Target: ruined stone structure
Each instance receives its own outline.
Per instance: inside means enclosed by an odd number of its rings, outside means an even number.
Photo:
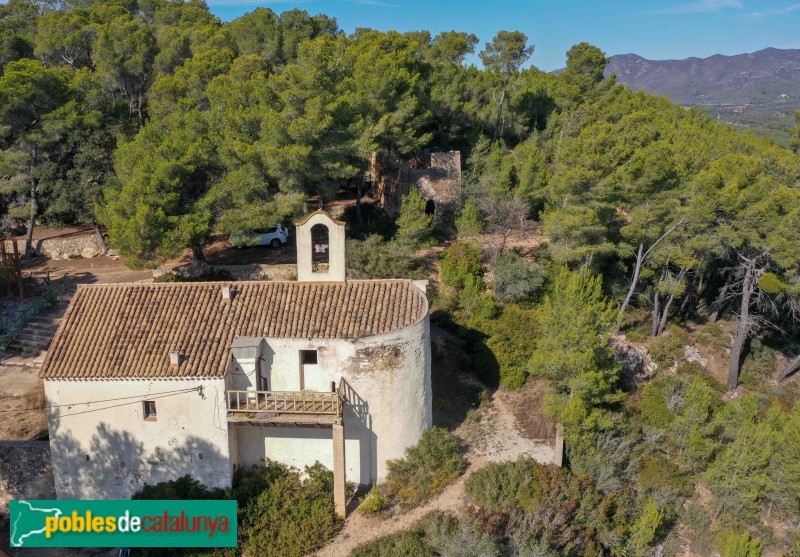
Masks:
[[[426,211],[433,214],[437,223],[452,221],[460,203],[461,193],[461,157],[459,151],[439,152],[424,152],[406,160],[400,159],[396,154],[385,151],[373,152],[368,179],[372,184],[373,191],[387,213],[392,216],[399,214],[403,196],[409,192],[411,187],[416,187],[427,204]]]
[[[298,226],[298,281],[125,284],[80,286],[64,316],[41,370],[47,400],[53,470],[57,497],[90,499],[127,498],[144,485],[191,475],[208,486],[227,487],[237,467],[249,467],[269,458],[301,469],[318,461],[334,471],[336,509],[345,512],[345,481],[366,485],[384,480],[387,460],[400,458],[431,424],[431,350],[427,299],[422,284],[407,280],[348,281],[344,276],[344,225],[317,211]]]

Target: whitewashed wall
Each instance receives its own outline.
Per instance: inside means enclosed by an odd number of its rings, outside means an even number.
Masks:
[[[347,480],[363,484],[384,481],[387,460],[402,457],[406,448],[418,441],[423,431],[431,426],[432,416],[431,401],[429,321],[427,315],[423,320],[398,332],[356,340],[286,339],[268,339],[262,345],[260,371],[271,391],[296,391],[300,389],[300,350],[318,350],[317,366],[305,366],[305,388],[311,391],[330,391],[331,380],[337,385],[343,377],[351,389],[345,419]],[[250,466],[268,458],[301,468],[318,461],[331,469],[333,461],[331,431],[327,429],[311,429],[242,426],[231,429],[237,447],[235,461],[242,466]],[[255,373],[256,361],[248,358],[234,361],[228,377],[230,388],[242,390],[256,384]]]
[[[278,391],[300,390],[300,350],[318,350],[318,365],[305,367],[305,390],[329,391],[331,382],[347,381],[349,390],[345,418],[347,479],[364,485],[385,480],[387,460],[401,458],[406,448],[416,443],[432,422],[431,361],[428,314],[420,321],[397,332],[357,340],[283,339],[254,339],[261,346],[260,358],[233,359],[225,379],[187,380],[124,380],[44,381],[48,405],[61,405],[126,397],[135,397],[114,402],[60,407],[50,412],[50,440],[56,490],[58,498],[128,498],[145,484],[171,480],[186,474],[211,487],[229,487],[232,467],[259,464],[265,457],[300,468],[318,461],[332,469],[333,451],[330,428],[313,429],[239,426],[227,427],[225,389],[243,390],[258,387]],[[158,421],[144,421],[141,399],[153,397],[158,409]],[[203,385],[204,397],[194,392],[160,398],[160,394]],[[256,372],[263,377],[263,382],[256,381]]]
[[[224,379],[176,380],[117,380],[45,381],[45,392],[48,405],[68,405],[73,403],[135,397],[116,401],[88,405],[80,404],[52,409],[49,416],[51,453],[57,497],[64,499],[93,499],[128,498],[146,483],[152,484],[173,479],[188,474],[206,485],[214,487],[229,487],[231,482],[231,465],[224,393]],[[156,401],[158,417],[156,421],[144,421],[141,399],[152,398]],[[203,396],[196,392],[163,396],[159,394],[202,386]]]

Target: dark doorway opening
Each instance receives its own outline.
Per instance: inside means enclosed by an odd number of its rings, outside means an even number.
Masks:
[[[435,213],[435,204],[434,200],[431,199],[426,202],[425,212],[426,216],[433,216]]]

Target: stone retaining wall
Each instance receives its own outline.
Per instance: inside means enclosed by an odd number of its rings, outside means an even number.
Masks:
[[[234,279],[239,281],[250,280],[268,280],[273,281],[296,280],[297,276],[296,266],[291,264],[277,265],[254,264],[244,265],[200,265],[192,263],[177,265],[164,265],[153,271],[153,278],[155,279],[171,273],[185,279],[196,278],[206,275],[212,275],[216,273],[230,273]]]
[[[54,260],[62,260],[80,258],[92,258],[101,255],[101,250],[99,246],[95,234],[87,234],[64,237],[57,237],[45,239],[34,240],[33,246],[36,253]],[[17,240],[17,246],[20,253],[24,252],[25,240]],[[6,247],[10,252],[13,248],[12,241],[6,241]]]

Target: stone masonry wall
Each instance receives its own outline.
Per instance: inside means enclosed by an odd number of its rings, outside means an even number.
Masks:
[[[403,196],[407,194],[412,186],[416,187],[424,200],[434,202],[434,216],[437,223],[451,221],[459,205],[461,194],[461,157],[459,151],[439,152],[424,152],[404,161],[393,153],[378,150],[372,157],[369,177],[372,181],[374,192],[385,210],[391,217],[399,214]]]
[[[65,238],[58,237],[45,239],[35,240],[33,245],[35,253],[55,260],[64,260],[73,258],[92,258],[101,255],[101,251],[94,233],[91,234],[72,236]],[[24,240],[17,240],[17,246],[20,253],[24,252],[25,246]],[[11,241],[6,241],[6,247],[9,251],[13,249]]]

